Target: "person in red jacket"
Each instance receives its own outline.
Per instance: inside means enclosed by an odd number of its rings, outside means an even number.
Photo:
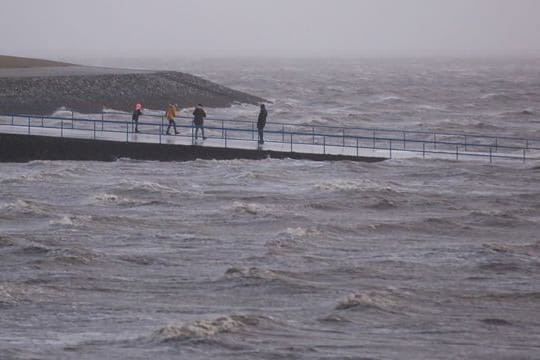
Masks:
[[[133,130],[137,133],[139,132],[138,127],[139,116],[142,115],[142,105],[139,103],[137,103],[135,107],[135,109],[132,115],[132,121],[133,121],[135,125],[135,130]]]

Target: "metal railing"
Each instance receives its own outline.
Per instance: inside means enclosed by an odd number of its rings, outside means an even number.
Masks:
[[[365,149],[377,151],[379,155],[392,158],[396,153],[413,153],[424,158],[436,154],[459,160],[467,157],[496,159],[528,160],[530,152],[540,151],[540,140],[513,137],[443,132],[419,131],[372,128],[308,125],[274,122],[268,122],[264,132],[266,143],[281,145],[281,151],[333,154],[337,153],[354,156],[365,156]],[[149,140],[133,139],[129,136],[134,133],[134,124],[131,120],[131,114],[104,112],[99,114],[80,116],[42,116],[18,114],[0,114],[0,125],[28,128],[27,134],[32,134],[32,128],[59,129],[55,136],[68,137],[81,137],[97,139],[107,139],[107,135],[112,135],[125,134],[125,142],[144,142]],[[211,139],[222,139],[224,147],[235,147],[234,142],[258,142],[257,126],[255,121],[216,118],[208,117],[205,121],[205,136]],[[153,137],[148,141],[163,143],[168,122],[162,115],[141,115],[138,126],[144,135]],[[194,130],[191,117],[177,116],[177,126],[181,131],[180,137],[190,137],[194,141]]]

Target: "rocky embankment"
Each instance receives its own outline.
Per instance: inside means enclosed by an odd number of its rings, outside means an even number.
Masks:
[[[255,104],[265,101],[261,98],[231,89],[190,74],[170,71],[152,71],[87,67],[64,64],[41,66],[19,67],[21,68],[3,66],[0,58],[0,113],[50,114],[62,107],[78,112],[93,113],[108,109],[131,111],[135,103],[142,103],[145,108],[154,109],[164,109],[168,103],[176,103],[181,107],[190,107],[200,103],[208,107],[227,107],[236,102]]]

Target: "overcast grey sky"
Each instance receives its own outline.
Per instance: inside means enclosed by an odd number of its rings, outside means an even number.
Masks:
[[[540,0],[0,0],[0,54],[56,57],[86,55],[105,56],[199,55],[316,56],[348,55],[357,56],[385,54],[426,55],[536,55],[540,54]]]

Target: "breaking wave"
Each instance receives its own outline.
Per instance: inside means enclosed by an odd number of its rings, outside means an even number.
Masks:
[[[378,291],[366,291],[364,292],[357,292],[350,294],[340,301],[336,307],[336,310],[374,310],[386,312],[396,312],[398,304],[392,299],[389,293]]]
[[[29,200],[18,199],[13,203],[9,203],[3,207],[8,213],[15,214],[20,214],[42,216],[49,216],[50,214],[49,207],[50,205]]]
[[[389,184],[385,184],[377,183],[373,181],[367,179],[359,180],[353,180],[337,179],[332,181],[327,181],[320,183],[315,184],[314,186],[317,191],[334,192],[346,192],[362,190],[363,191],[377,191],[392,192],[396,192],[395,188]]]
[[[190,323],[179,326],[169,325],[156,330],[152,335],[152,339],[161,342],[171,342],[214,338],[220,335],[245,331],[251,328],[256,328],[263,325],[274,323],[272,319],[260,316],[252,315],[238,315],[234,314],[211,320],[197,320]]]

